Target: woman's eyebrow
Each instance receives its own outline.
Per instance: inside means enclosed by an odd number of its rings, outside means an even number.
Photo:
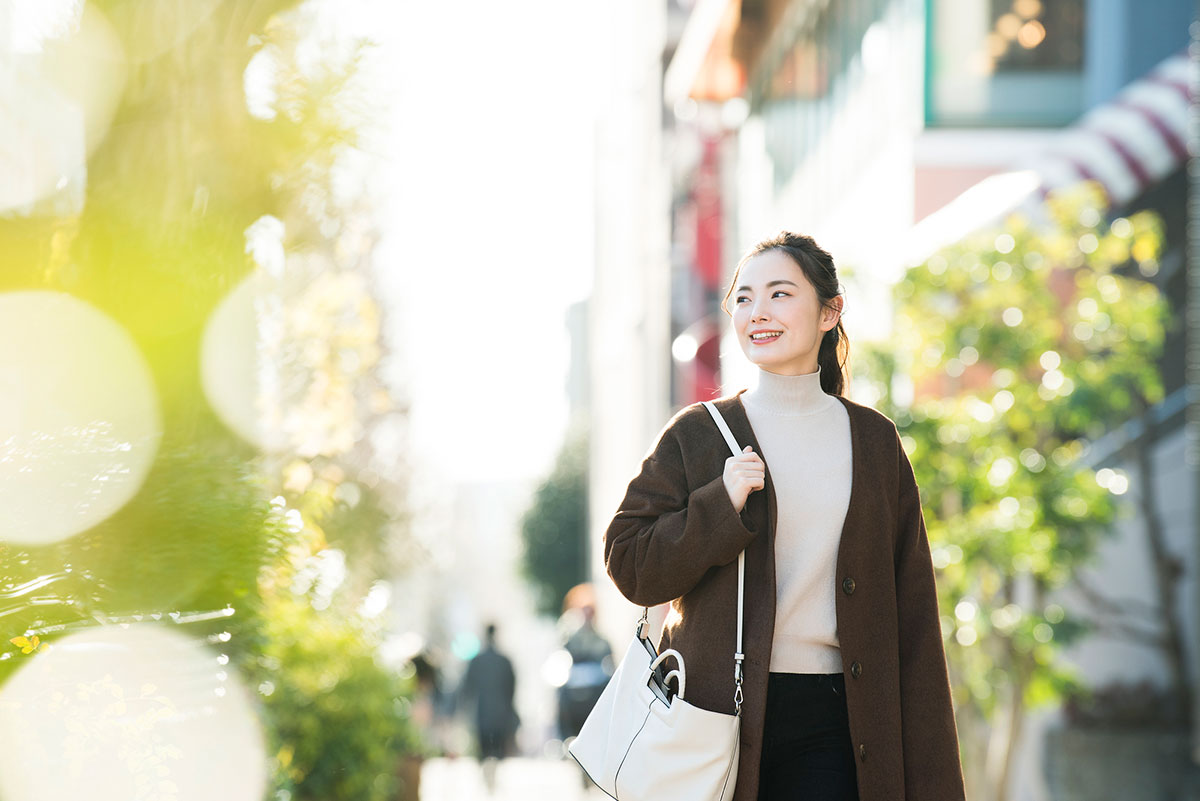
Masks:
[[[797,287],[799,285],[792,281],[784,279],[771,280],[766,284],[767,288],[777,285],[786,284]],[[747,291],[752,291],[749,286],[744,285],[735,290],[738,292]]]

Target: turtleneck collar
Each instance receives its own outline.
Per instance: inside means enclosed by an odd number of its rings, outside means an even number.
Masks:
[[[801,416],[822,412],[838,401],[822,389],[820,365],[814,373],[798,375],[782,375],[759,369],[757,384],[744,392],[741,397],[745,405],[776,415],[789,416]]]

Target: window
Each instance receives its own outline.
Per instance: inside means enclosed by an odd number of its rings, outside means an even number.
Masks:
[[[1084,0],[929,0],[926,118],[930,125],[1062,125],[1074,120],[1083,108]]]

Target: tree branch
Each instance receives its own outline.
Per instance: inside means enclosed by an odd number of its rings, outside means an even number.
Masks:
[[[1110,597],[1095,587],[1082,571],[1077,571],[1072,578],[1072,582],[1084,597],[1097,611],[1117,617],[1142,617],[1157,620],[1161,618],[1161,613],[1157,605],[1139,599],[1127,597]]]

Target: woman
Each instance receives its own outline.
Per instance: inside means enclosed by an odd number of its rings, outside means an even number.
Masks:
[[[744,667],[740,764],[734,801],[848,801],[962,801],[964,790],[929,548],[914,474],[891,419],[843,397],[846,339],[840,318],[843,306],[832,258],[810,238],[785,232],[756,246],[740,261],[724,303],[745,356],[760,368],[758,386],[715,401],[744,451],[733,458],[709,414],[699,403],[685,408],[669,422],[641,465],[605,535],[606,569],[621,592],[637,605],[672,604],[658,647],[678,649],[686,658],[688,702],[714,711],[734,712],[734,679],[729,656],[734,652],[738,554],[746,549]]]

